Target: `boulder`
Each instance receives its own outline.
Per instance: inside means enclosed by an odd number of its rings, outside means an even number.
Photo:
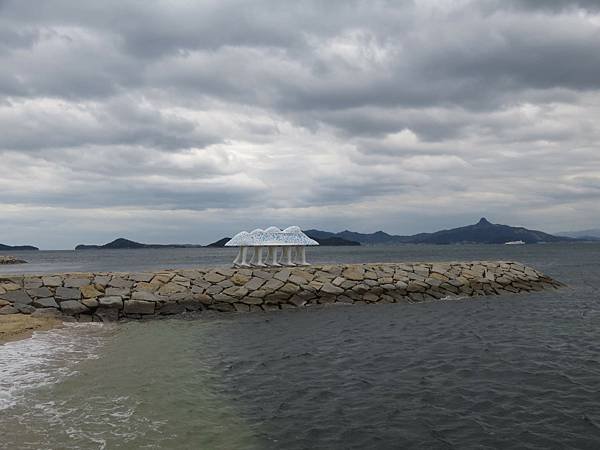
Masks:
[[[12,306],[7,305],[0,308],[0,315],[18,314],[19,312],[17,309]]]
[[[342,276],[346,279],[354,281],[360,281],[364,280],[365,272],[363,268],[355,266],[352,266],[347,268],[342,272]]]
[[[46,276],[42,277],[43,286],[53,287],[57,287],[62,286],[63,281],[62,277],[58,276]]]
[[[60,303],[60,309],[66,314],[72,315],[84,313],[89,311],[87,307],[82,304],[78,301],[74,300],[67,300]]]
[[[0,298],[8,301],[12,303],[31,304],[32,300],[30,296],[23,290],[16,290],[14,291],[9,291],[3,294],[0,294]]]
[[[153,301],[155,302],[158,301],[158,297],[154,294],[150,292],[144,291],[137,291],[133,293],[131,298],[134,300]]]
[[[170,303],[163,305],[157,312],[162,315],[167,315],[180,314],[186,312],[186,306],[182,304],[176,303]]]
[[[46,298],[40,298],[33,301],[33,306],[40,308],[59,308],[59,305],[58,305],[53,297],[48,297]]]
[[[109,296],[107,297],[103,297],[99,298],[99,306],[100,306],[104,308],[109,308],[122,309],[123,307],[123,302],[121,298],[122,297],[114,296]]]
[[[84,286],[89,285],[91,281],[87,278],[77,278],[73,277],[75,278],[66,278],[64,281],[64,287],[79,287],[77,288]]]
[[[138,300],[126,300],[124,303],[124,313],[129,314],[153,314],[155,309],[155,302],[150,301]]]
[[[36,308],[30,305],[28,305],[20,303],[16,303],[13,305],[20,313],[25,314],[30,314],[36,310]]]
[[[323,292],[329,294],[341,294],[345,292],[342,288],[335,286],[331,283],[326,283],[321,287],[321,292]]]
[[[73,288],[57,287],[55,295],[55,298],[59,300],[78,300],[81,295],[80,288]]]
[[[211,283],[217,283],[223,281],[226,277],[214,271],[211,271],[204,275],[204,280],[205,280]]]
[[[248,281],[244,286],[247,290],[252,291],[259,289],[265,282],[265,280],[261,278],[257,277],[254,277]]]
[[[82,296],[85,298],[93,298],[98,297],[102,295],[102,292],[97,289],[95,285],[89,285],[80,287],[80,291]]]
[[[52,293],[48,287],[37,287],[39,288],[28,289],[27,291],[30,296],[35,297],[41,298],[50,297],[52,296]]]

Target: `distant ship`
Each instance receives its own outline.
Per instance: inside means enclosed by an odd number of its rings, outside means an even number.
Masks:
[[[525,244],[525,242],[521,240],[517,240],[519,241],[513,241],[505,242],[504,245],[521,245]]]

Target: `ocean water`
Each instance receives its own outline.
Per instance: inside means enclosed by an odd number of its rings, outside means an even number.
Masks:
[[[570,285],[558,291],[413,304],[334,306],[259,314],[202,314],[185,318],[106,325],[74,324],[58,330],[36,333],[32,339],[0,345],[0,449],[135,449],[139,448],[210,449],[519,448],[600,448],[600,244],[556,244],[531,246],[418,246],[315,249],[308,254],[313,262],[439,261],[489,259],[517,260],[533,266]],[[41,252],[29,258],[31,271],[132,270],[186,266],[227,264],[232,257],[229,250],[215,249],[96,252]]]

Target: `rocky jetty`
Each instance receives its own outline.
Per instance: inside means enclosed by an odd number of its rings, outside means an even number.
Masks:
[[[27,261],[15,258],[16,257],[10,256],[4,256],[0,255],[0,265],[23,264],[27,263]]]
[[[298,268],[252,268],[248,269],[208,268],[171,270],[149,273],[77,273],[31,276],[0,276],[0,314],[61,314],[74,317],[81,321],[102,321],[129,318],[137,319],[182,313],[188,311],[211,310],[234,312],[267,311],[300,307],[317,304],[345,303],[411,303],[459,297],[527,292],[559,288],[561,283],[531,268],[515,262],[454,262],[444,263],[324,265]]]

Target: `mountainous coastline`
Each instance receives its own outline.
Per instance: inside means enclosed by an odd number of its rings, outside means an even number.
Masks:
[[[521,241],[527,244],[547,242],[562,242],[575,241],[576,239],[564,236],[556,236],[536,230],[491,223],[486,218],[482,218],[478,223],[472,225],[430,233],[421,233],[409,236],[391,235],[382,231],[369,234],[352,232],[347,230],[338,233],[316,230],[305,230],[306,234],[312,237],[325,238],[338,237],[356,241],[362,244],[375,245],[416,244],[464,244],[468,243],[489,244],[503,244],[508,242]]]
[[[105,249],[139,249],[150,248],[154,249],[161,248],[202,248],[202,245],[182,244],[144,244],[123,238],[119,238],[104,245],[91,245],[81,244],[76,246],[75,250]]]
[[[350,240],[335,236],[318,237],[314,237],[308,234],[307,235],[311,238],[317,241],[320,246],[358,246],[362,245],[359,242]],[[207,245],[206,247],[214,247],[212,248],[224,247],[226,242],[231,238],[227,237]]]
[[[18,246],[11,246],[3,244],[0,244],[0,250],[11,250],[15,251],[28,250],[40,250],[37,247],[28,245]]]
[[[594,241],[600,241],[600,229],[590,229],[588,230],[574,231],[557,233],[558,236],[564,236],[583,240]]]

